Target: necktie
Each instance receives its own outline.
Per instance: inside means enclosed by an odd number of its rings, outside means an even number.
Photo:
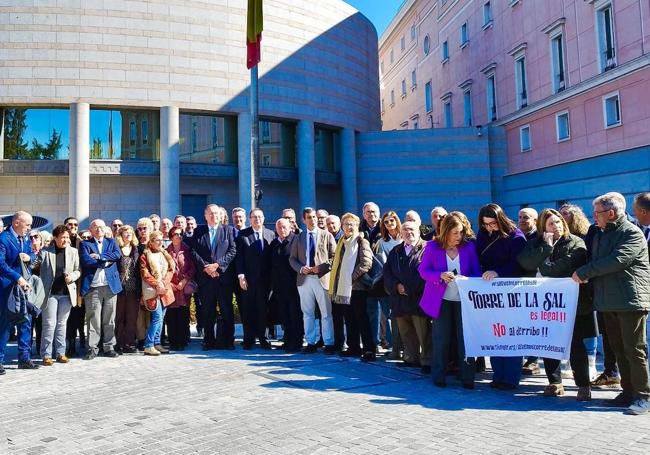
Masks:
[[[313,232],[309,232],[309,246],[308,244],[309,257],[308,266],[312,266],[311,267],[315,266],[315,241]]]
[[[258,248],[260,252],[262,252],[264,248],[263,243],[258,232],[255,232],[255,237]]]
[[[18,239],[20,247],[20,252],[24,252],[24,236],[18,236]]]
[[[650,226],[644,229],[644,235],[646,239],[647,240],[648,240],[648,236],[650,232]]]
[[[211,227],[210,230],[210,243],[211,249],[214,249],[216,236],[216,229],[215,227]]]

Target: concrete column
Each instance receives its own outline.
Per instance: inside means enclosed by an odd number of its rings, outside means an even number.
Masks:
[[[160,109],[160,209],[161,217],[173,219],[174,216],[180,213],[180,178],[179,155],[180,151],[179,140],[179,108],[171,106],[165,106]]]
[[[89,103],[74,103],[70,105],[70,125],[69,132],[70,136],[69,169],[69,215],[77,218],[82,226],[87,227],[88,220],[90,213],[90,154],[89,145],[90,141],[89,124]]]
[[[356,141],[354,129],[349,128],[345,128],[340,132],[341,148],[341,178],[342,200],[342,208],[344,212],[358,213],[357,188],[356,150]]]
[[[243,112],[238,115],[238,153],[239,195],[239,206],[245,209],[248,214],[254,204],[254,182],[252,178],[251,167],[251,116],[249,112]]]
[[[300,213],[304,207],[311,207],[316,208],[315,158],[314,137],[314,125],[312,121],[300,120],[297,126],[297,151],[299,190],[299,201],[300,205],[295,212]]]
[[[0,160],[4,160],[4,130],[5,120],[4,118],[5,114],[5,110],[1,108],[0,109]]]

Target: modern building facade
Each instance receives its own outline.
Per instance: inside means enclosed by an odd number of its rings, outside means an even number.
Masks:
[[[493,193],[513,216],[521,206],[548,207],[572,200],[589,210],[592,197],[607,191],[620,191],[630,198],[634,193],[650,190],[650,111],[645,108],[650,98],[650,29],[650,3],[634,0],[407,0],[380,40],[379,48],[381,114],[383,130],[393,130],[470,127],[480,133],[487,127],[504,129],[506,155],[501,158],[501,150],[491,150],[492,161],[505,163]]]
[[[8,0],[0,8],[0,213],[22,208],[60,222],[65,216],[114,218],[132,222],[139,216],[156,212],[168,217],[181,213],[202,217],[203,207],[210,202],[247,208],[252,207],[249,96],[250,76],[245,64],[246,1],[236,0],[140,0],[117,2],[98,0]],[[341,0],[267,0],[259,73],[260,159],[263,196],[260,206],[277,215],[283,207],[325,206],[337,211],[358,209],[356,182],[356,134],[380,129],[376,30],[366,18]]]

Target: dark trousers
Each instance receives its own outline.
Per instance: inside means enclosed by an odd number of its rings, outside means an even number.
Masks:
[[[79,335],[80,341],[80,346],[85,346],[85,334],[84,330],[85,320],[85,305],[80,305],[76,306],[73,306],[67,321],[66,330],[66,344],[68,353],[76,353],[75,345],[77,334]]]
[[[133,347],[136,343],[136,335],[137,321],[139,309],[139,298],[136,294],[122,292],[118,295],[117,299],[115,323],[116,339],[116,347],[123,348],[128,346]]]
[[[33,327],[35,334],[35,342],[37,356],[41,351],[42,326],[42,315],[37,316],[39,317],[33,318]]]
[[[357,323],[357,319],[352,308],[352,304],[348,305],[336,303],[332,303],[332,309],[334,336],[334,345],[336,349],[343,349],[344,342],[347,346],[347,350],[359,355],[361,354],[360,337],[359,328]]]
[[[629,311],[627,312],[604,312],[604,319],[611,346],[615,353],[619,368],[623,393],[629,397],[636,398],[650,399],[650,388],[648,371],[646,325],[647,313],[642,311]]]
[[[173,348],[185,347],[187,344],[187,329],[189,326],[189,307],[185,306],[180,307],[168,308],[166,314],[165,318],[167,322],[168,333],[168,337],[170,345]]]
[[[575,321],[570,350],[570,361],[573,372],[575,384],[579,387],[586,387],[590,386],[588,353],[584,344],[584,339],[594,335],[594,327],[593,313],[586,315],[577,315]],[[562,384],[561,371],[561,361],[556,359],[543,358],[545,371],[550,384]]]
[[[602,336],[604,372],[607,376],[618,376],[619,373],[616,356],[612,348],[610,343],[604,316],[605,313],[597,312],[598,325]]]
[[[353,290],[351,294],[350,306],[351,312],[351,317],[356,323],[358,333],[353,340],[358,340],[359,334],[363,345],[363,351],[375,353],[376,349],[375,337],[373,333],[367,311],[367,306],[366,302],[369,294],[365,291],[357,291]],[[348,346],[352,337],[348,333]]]
[[[466,357],[465,352],[461,311],[460,302],[455,302],[443,299],[441,307],[439,319],[434,319],[432,325],[432,358],[431,365],[433,381],[437,383],[445,383],[446,371],[449,361],[450,345],[453,339],[456,344],[456,349],[458,361],[460,379],[465,384],[469,384],[474,382],[475,370],[475,359],[472,357]],[[451,336],[455,332],[455,339]]]
[[[297,349],[302,347],[304,334],[303,315],[300,304],[300,298],[295,283],[287,283],[287,286],[278,286],[274,291],[280,310],[284,331],[285,347],[289,349]]]
[[[243,340],[244,344],[255,344],[255,337],[262,343],[266,341],[266,329],[268,306],[269,288],[261,284],[248,282],[248,291],[242,291],[242,303],[240,309],[243,327]]]
[[[31,316],[27,316],[27,320],[17,325],[10,323],[8,319],[8,311],[6,302],[3,302],[0,306],[0,364],[4,364],[6,347],[9,337],[10,329],[15,325],[17,333],[18,360],[21,362],[26,362],[30,360],[31,356],[31,338],[32,332],[31,323],[32,321]]]
[[[218,280],[211,279],[199,284],[204,334],[204,345],[211,347],[217,347],[217,339],[219,340],[219,344],[232,345],[234,341],[234,319],[232,301],[232,288],[225,289]],[[219,305],[221,319],[223,323],[219,325],[219,333],[215,334],[215,327],[217,319],[217,305]]]

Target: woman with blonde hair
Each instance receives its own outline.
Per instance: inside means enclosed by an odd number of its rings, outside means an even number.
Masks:
[[[587,251],[584,241],[576,235],[570,233],[570,228],[560,212],[548,208],[543,210],[538,219],[537,238],[528,242],[525,248],[518,256],[518,260],[522,267],[531,274],[556,278],[571,277],[575,270],[587,262]],[[574,374],[574,380],[578,387],[577,400],[582,401],[591,400],[588,356],[583,340],[597,335],[591,296],[585,285],[581,285],[571,344],[570,361]],[[544,396],[561,396],[565,394],[561,375],[560,360],[544,358],[544,366],[549,383],[544,390]]]
[[[330,275],[329,293],[332,301],[332,305],[339,305],[347,331],[347,350],[340,353],[343,357],[361,356],[362,361],[371,361],[376,359],[376,348],[375,341],[366,309],[366,302],[368,293],[360,278],[371,269],[372,263],[372,253],[369,242],[359,232],[360,218],[351,213],[347,213],[342,216],[341,223],[344,234],[339,241],[337,245]],[[363,347],[361,351],[359,340],[361,336]]]
[[[137,353],[136,342],[136,328],[141,292],[141,280],[139,270],[139,259],[138,242],[133,229],[130,225],[122,225],[116,232],[118,245],[122,254],[118,267],[123,290],[117,297],[115,327],[116,335],[116,353]]]
[[[566,222],[570,233],[584,239],[588,231],[591,224],[581,208],[576,205],[567,203],[562,205],[559,210],[559,212]]]
[[[163,249],[163,233],[155,230],[149,237],[149,241],[139,260],[142,280],[142,292],[143,304],[151,315],[150,323],[145,337],[144,350],[145,355],[158,356],[163,351],[160,340],[164,316],[166,308],[173,303],[175,299],[171,282],[175,269],[175,262],[168,252]]]

